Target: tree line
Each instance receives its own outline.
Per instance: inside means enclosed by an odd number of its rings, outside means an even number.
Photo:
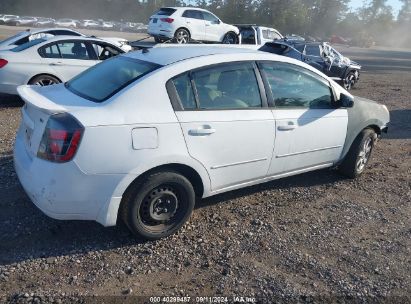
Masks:
[[[0,4],[0,13],[41,16],[57,18],[98,19],[140,22],[147,23],[149,16],[159,8],[165,6],[195,6],[207,9],[219,16],[224,22],[236,24],[252,23],[273,27],[284,33],[315,37],[326,38],[333,34],[351,38],[364,39],[371,39],[378,44],[395,44],[399,46],[411,46],[411,38],[409,34],[411,27],[411,0],[401,0],[402,4],[399,14],[395,16],[392,8],[388,5],[387,0],[366,0],[362,7],[354,11],[347,5],[348,0],[190,0],[69,0],[2,0]]]

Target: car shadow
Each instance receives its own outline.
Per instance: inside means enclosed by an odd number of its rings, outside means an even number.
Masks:
[[[12,95],[0,93],[0,108],[11,107],[20,107],[24,105],[24,101],[17,95]]]
[[[401,109],[397,110],[390,110],[390,123],[388,129],[388,133],[383,135],[384,138],[393,139],[411,139],[411,110],[407,109]]]
[[[51,258],[75,254],[84,254],[91,251],[116,249],[122,247],[139,245],[144,247],[153,245],[152,242],[146,242],[133,236],[123,224],[113,227],[105,228],[96,222],[88,221],[62,221],[51,219],[38,210],[26,195],[18,180],[13,168],[12,156],[1,157],[0,164],[0,207],[1,211],[0,216],[0,265],[7,265],[22,262],[26,260],[42,258]],[[296,187],[308,187],[321,184],[331,184],[343,178],[331,170],[318,171],[245,188],[198,201],[196,208],[198,209],[262,191]]]

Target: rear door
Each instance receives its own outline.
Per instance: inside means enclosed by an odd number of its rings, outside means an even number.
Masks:
[[[267,108],[265,94],[261,94],[262,86],[261,79],[253,62],[242,62],[216,65],[180,75],[171,81],[178,100],[176,114],[181,125],[189,153],[194,158],[203,164],[209,174],[213,191],[265,177],[270,163],[274,141],[274,122],[271,110]]]
[[[203,13],[201,11],[188,9],[190,10],[185,10],[182,15],[184,19],[185,26],[189,29],[190,33],[192,39],[201,41],[206,40],[206,30],[205,21],[203,17]]]
[[[42,58],[42,62],[50,66],[55,71],[55,75],[63,81],[69,80],[83,71],[96,64],[97,62],[94,52],[90,46],[89,46],[87,41],[79,40],[63,40],[46,45],[39,49],[39,53]]]
[[[301,170],[318,166],[330,166],[340,159],[346,136],[348,119],[347,110],[343,108],[335,108],[334,95],[328,81],[315,73],[299,66],[286,63],[273,62],[260,63],[261,72],[269,88],[268,92],[271,105],[273,106],[273,115],[276,122],[275,135],[275,145],[272,160],[268,174],[273,175]]]

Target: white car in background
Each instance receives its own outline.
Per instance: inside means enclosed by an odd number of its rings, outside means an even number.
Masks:
[[[205,197],[287,176],[324,168],[339,166],[341,172],[353,179],[363,173],[377,138],[386,129],[390,114],[385,106],[351,95],[325,75],[307,64],[287,57],[249,50],[227,47],[174,46],[167,48],[157,48],[121,55],[93,67],[64,84],[47,87],[22,86],[17,90],[25,103],[14,149],[14,163],[19,180],[30,198],[45,214],[57,219],[69,219],[94,220],[106,226],[116,225],[118,219],[123,219],[132,232],[147,239],[156,239],[170,235],[182,227],[190,216],[197,198]]]
[[[62,18],[64,19],[59,19],[55,21],[55,25],[61,27],[69,27],[76,28],[77,26],[78,21],[77,20],[66,18]]]
[[[239,29],[235,26],[223,23],[217,16],[206,10],[198,8],[184,7],[165,7],[158,10],[155,14],[150,17],[147,32],[154,37],[156,42],[161,42],[172,39],[181,44],[188,43],[192,40],[198,41],[217,42],[231,44],[238,44]]]
[[[112,43],[101,39],[77,36],[57,36],[50,39],[40,38],[27,42],[10,50],[0,51],[0,93],[13,94],[17,94],[17,86],[28,84],[44,86],[67,81],[92,66],[104,60],[125,52]]]
[[[10,21],[11,20],[18,18],[20,16],[14,15],[2,15],[0,18],[0,24],[4,24]]]
[[[32,40],[40,38],[50,38],[56,36],[69,36],[67,35],[74,36],[89,37],[74,30],[66,28],[45,28],[47,29],[29,30],[20,32],[15,35],[4,40],[0,41],[0,50],[8,50]],[[106,37],[100,38],[99,39],[105,40],[115,44],[117,47],[121,48],[124,52],[128,52],[132,50],[132,48],[129,43],[129,41],[123,38],[113,37]]]

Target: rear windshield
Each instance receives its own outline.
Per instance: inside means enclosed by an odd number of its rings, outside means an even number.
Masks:
[[[160,67],[160,65],[144,61],[121,56],[119,56],[107,60],[85,71],[66,83],[66,87],[75,94],[94,102],[101,102],[109,98],[134,81]]]
[[[156,12],[155,15],[170,16],[176,11],[176,9],[170,8],[162,8]]]
[[[28,36],[28,32],[26,31],[22,31],[24,32],[19,32],[19,33],[4,40],[2,40],[1,39],[0,44],[4,44],[8,42],[16,39],[17,38],[25,36]]]
[[[41,39],[35,39],[22,44],[10,50],[14,52],[19,52],[27,49],[33,46],[41,43],[47,40],[45,39],[39,38]]]

